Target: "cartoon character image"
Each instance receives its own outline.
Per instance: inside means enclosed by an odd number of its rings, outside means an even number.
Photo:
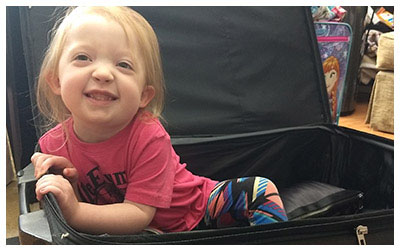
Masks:
[[[339,61],[336,57],[332,56],[329,56],[323,63],[323,70],[325,77],[325,81],[326,83],[328,96],[331,110],[332,120],[332,121],[336,122],[337,104],[337,91],[339,80],[340,72],[340,68]]]

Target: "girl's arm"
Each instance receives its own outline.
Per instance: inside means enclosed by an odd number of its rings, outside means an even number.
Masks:
[[[44,194],[51,192],[55,195],[64,217],[70,226],[79,231],[92,234],[131,234],[139,232],[146,228],[152,220],[155,214],[156,208],[149,206],[136,203],[125,200],[123,203],[119,203],[107,205],[95,205],[78,201],[70,182],[60,175],[54,175],[50,174],[44,176],[37,181],[36,190],[37,199],[41,200]]]
[[[105,233],[110,234],[132,234],[140,232],[148,226],[153,219],[156,209],[153,207],[131,202],[126,200],[122,203],[111,204],[107,205],[95,205],[87,203],[79,202],[79,207],[76,212],[76,213],[71,216],[68,222],[74,228],[79,231],[94,234],[101,234]]]

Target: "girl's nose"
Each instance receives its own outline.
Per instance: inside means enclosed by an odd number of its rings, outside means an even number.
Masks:
[[[93,71],[92,75],[95,80],[95,81],[103,83],[109,83],[113,81],[114,79],[114,77],[109,66],[105,65],[100,65]]]

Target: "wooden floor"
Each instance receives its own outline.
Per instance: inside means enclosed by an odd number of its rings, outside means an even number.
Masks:
[[[360,102],[355,104],[355,110],[351,115],[347,116],[341,116],[339,119],[339,126],[348,127],[357,130],[383,137],[394,140],[394,134],[382,132],[380,131],[374,130],[367,124],[365,124],[365,122],[368,106],[368,102]]]
[[[347,127],[368,133],[374,134],[378,136],[385,137],[390,139],[394,139],[394,134],[379,132],[381,131],[376,131],[370,128],[369,125],[365,124],[365,119],[368,106],[367,101],[362,103],[356,103],[355,110],[351,115],[345,116],[341,116],[339,119],[339,126]],[[14,237],[18,236],[18,217],[19,213],[18,200],[18,193],[16,181],[12,181],[7,187],[7,202],[6,207],[7,211],[6,228],[6,238]]]
[[[9,238],[18,236],[18,224],[19,208],[18,193],[17,182],[18,181],[14,180],[6,186],[6,238]]]

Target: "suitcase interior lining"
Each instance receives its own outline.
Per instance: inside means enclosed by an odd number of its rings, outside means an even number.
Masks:
[[[387,141],[383,138],[373,137],[369,139],[360,135],[359,131],[354,131],[332,125],[322,125],[289,129],[280,132],[272,131],[253,133],[249,136],[245,135],[220,140],[206,139],[199,143],[185,144],[180,143],[174,146],[175,150],[181,158],[181,162],[186,163],[189,170],[198,175],[207,176],[216,180],[222,180],[247,176],[262,176],[271,179],[277,186],[279,190],[291,187],[299,183],[314,181],[327,184],[344,189],[359,191],[364,194],[363,203],[364,209],[385,209],[394,207],[394,191],[393,168],[388,167],[393,159],[393,149],[387,150],[381,147],[382,141]]]

